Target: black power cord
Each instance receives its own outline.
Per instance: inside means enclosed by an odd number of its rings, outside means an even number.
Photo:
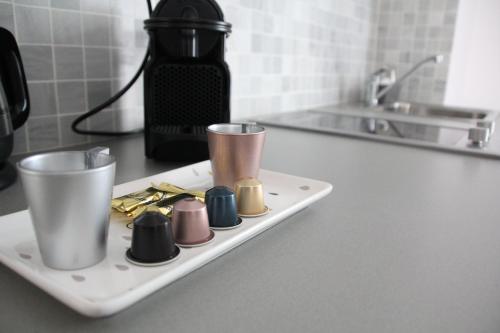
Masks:
[[[72,123],[71,127],[73,131],[79,134],[88,135],[115,136],[122,136],[140,133],[144,130],[141,129],[131,131],[119,132],[98,131],[86,130],[77,128],[78,124],[79,124],[86,119],[96,114],[112,104],[122,97],[135,83],[142,73],[149,58],[149,46],[148,46],[143,60],[139,68],[130,81],[121,89],[114,95],[110,98],[104,102],[85,113],[76,118]],[[152,7],[151,0],[146,0],[148,8],[149,15],[151,18],[152,11]]]

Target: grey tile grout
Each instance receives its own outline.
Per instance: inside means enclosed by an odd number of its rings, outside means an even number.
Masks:
[[[30,150],[29,135],[29,129],[28,131],[29,124],[28,120],[27,120],[24,127],[25,136],[26,146],[26,152],[29,152]],[[13,14],[14,28],[14,32],[17,37],[18,34],[17,22],[15,6],[13,4],[12,6]]]
[[[59,103],[59,87],[54,82],[54,96],[56,108],[57,122],[57,134],[59,146],[62,146],[63,141],[61,124],[61,120],[59,116],[60,112]],[[57,80],[58,76],[57,77],[56,54],[55,49],[53,45],[54,43],[54,28],[52,20],[52,12],[53,11],[49,10],[49,19],[50,37],[50,41],[52,45],[52,71],[54,76],[54,80]]]
[[[113,45],[114,44],[113,39],[112,29],[113,25],[110,19],[108,22],[108,34],[109,44]],[[113,53],[111,49],[109,52],[110,76],[114,76],[114,66]],[[111,114],[112,120],[111,129],[107,131],[113,131],[113,128],[116,132],[117,130],[115,124],[115,114],[113,111]],[[112,97],[114,94],[113,86],[113,82],[111,81],[109,82],[111,95]]]
[[[83,44],[70,44],[48,43],[36,43],[24,42],[20,42],[19,45],[22,46],[51,46],[60,47],[77,48],[81,48],[102,49],[111,49],[122,50],[131,49],[128,47],[124,47],[108,45],[86,45],[82,43]],[[143,49],[137,48],[138,50],[142,50]]]
[[[88,14],[93,15],[106,16],[112,18],[119,18],[126,17],[137,19],[146,19],[146,17],[138,17],[134,15],[114,15],[107,13],[94,12],[90,11],[86,11],[75,9],[69,9],[47,6],[32,5],[26,4],[22,4],[13,3],[13,5],[22,7],[46,9],[50,10],[54,10],[66,12],[76,12],[82,14]],[[351,19],[364,23],[362,20],[355,17],[351,17],[340,14],[334,11],[328,12],[340,16],[344,18]],[[308,24],[312,26],[324,27],[327,25],[321,25],[315,24],[314,25],[315,21],[299,21],[299,22]],[[257,12],[259,13],[263,11],[252,8],[247,8],[251,11]],[[282,15],[276,14],[272,14],[271,17],[278,17]],[[275,36],[275,35],[276,34],[269,34]]]
[[[85,112],[71,112],[67,113],[56,114],[38,115],[32,116],[29,118],[33,120],[42,119],[55,118],[59,117],[76,116],[82,115]],[[138,107],[131,107],[127,108],[106,108],[101,112],[111,112],[121,110],[134,110],[140,108]]]
[[[21,7],[43,9],[60,11],[64,12],[77,13],[91,15],[103,16],[110,17],[133,17],[135,18],[137,16],[131,15],[132,16],[115,15],[107,13],[94,12],[90,11],[86,11],[79,9],[69,9],[65,8],[51,7],[50,5],[46,6],[27,4],[21,4],[12,2],[12,5]],[[11,3],[9,2],[4,2],[7,3]]]
[[[93,79],[95,78],[89,79],[80,78],[76,79],[66,79],[46,80],[28,80],[28,83],[61,83],[82,82],[87,82],[85,81],[92,82],[98,82],[113,81],[121,79],[119,78],[111,78]]]
[[[84,112],[87,112],[89,107],[88,100],[88,85],[86,56],[86,52],[85,49],[82,50],[83,54],[82,62],[83,68],[83,75],[85,79],[83,86],[84,104]],[[85,35],[84,30],[83,15],[80,15],[81,36],[82,43],[84,46],[85,42]],[[90,125],[90,123],[87,118],[83,123],[79,123],[85,127],[83,128],[88,129]],[[87,136],[86,141],[92,141]],[[80,6],[81,8],[81,3]]]
[[[60,111],[59,106],[59,102],[58,85],[53,82],[54,90],[54,94],[56,110],[57,120],[56,125],[57,123],[58,141],[58,145],[61,146],[63,141],[62,136],[61,122],[59,115]],[[53,75],[55,81],[58,78],[56,64],[55,54],[55,50],[53,46],[51,47],[52,53],[52,59]],[[52,18],[52,12],[53,11],[49,10],[49,24],[51,44],[55,43],[54,42],[54,32]]]
[[[67,148],[79,146],[83,144],[87,144],[91,142],[85,142],[83,143],[71,143],[63,145],[56,147],[47,148],[35,149],[31,151],[27,152],[17,152],[14,154],[12,154],[12,156],[21,155],[21,154],[30,153],[37,153],[47,151],[49,151],[55,148]]]

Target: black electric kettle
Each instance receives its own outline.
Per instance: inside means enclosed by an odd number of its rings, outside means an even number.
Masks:
[[[0,190],[5,188],[14,182],[16,178],[15,168],[6,161],[12,152],[13,146],[13,131],[23,125],[28,118],[30,106],[27,86],[20,54],[15,38],[8,30],[0,27]]]

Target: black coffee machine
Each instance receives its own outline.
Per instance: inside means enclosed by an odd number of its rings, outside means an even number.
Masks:
[[[208,159],[208,151],[206,126],[216,123],[230,122],[230,75],[228,66],[224,59],[225,39],[231,30],[231,24],[224,22],[223,12],[214,0],[162,0],[156,7],[149,19],[145,21],[145,27],[149,34],[150,40],[149,48],[150,58],[144,70],[145,147],[147,157],[161,160],[178,161],[196,161]]]
[[[28,118],[30,106],[26,81],[20,54],[17,44],[13,35],[7,30],[0,27],[0,190],[5,188],[14,182],[16,178],[16,172],[14,167],[6,161],[12,152],[13,146],[13,131],[23,125]]]

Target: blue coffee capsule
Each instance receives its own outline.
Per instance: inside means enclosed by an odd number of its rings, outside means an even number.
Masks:
[[[223,186],[216,186],[206,192],[205,197],[205,201],[207,208],[210,227],[213,229],[231,229],[237,227],[242,223],[242,219],[237,214],[236,198],[234,192],[227,187]]]

